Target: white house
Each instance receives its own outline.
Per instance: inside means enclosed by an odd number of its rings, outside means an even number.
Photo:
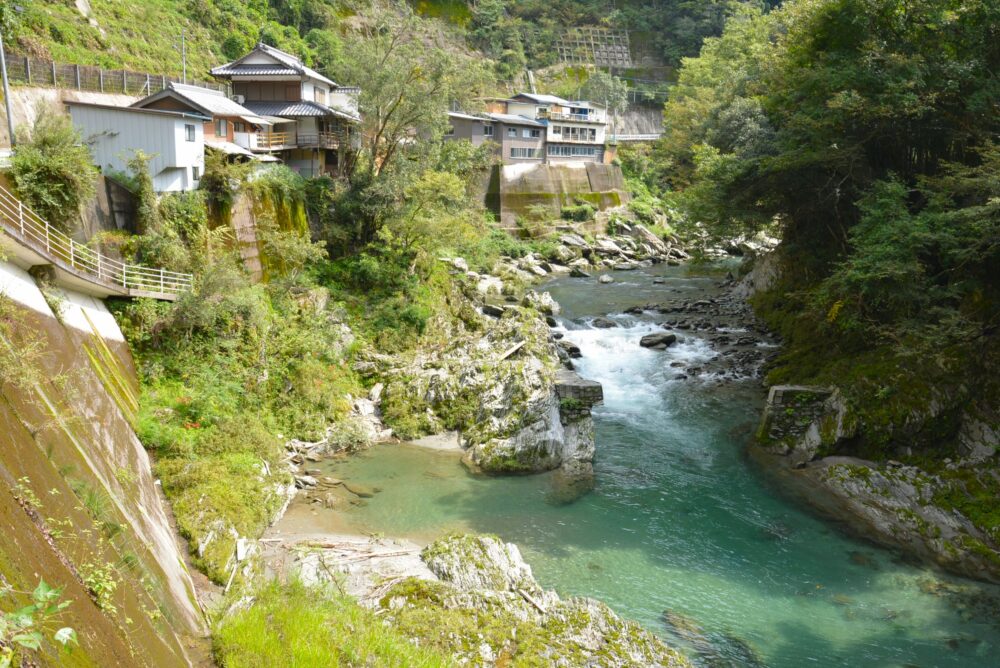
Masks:
[[[95,164],[106,174],[116,172],[128,173],[127,163],[138,149],[151,156],[148,167],[156,192],[176,192],[196,189],[204,169],[204,124],[212,120],[211,116],[200,113],[129,107],[123,107],[66,101],[73,124],[82,134],[91,151]]]
[[[555,96],[521,93],[507,100],[508,112],[526,115],[546,122],[546,161],[551,163],[569,161],[602,161],[604,156],[604,146],[606,138],[607,114],[603,106],[587,101],[570,101]]]

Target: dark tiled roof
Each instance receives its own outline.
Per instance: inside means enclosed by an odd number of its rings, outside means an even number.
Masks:
[[[258,43],[250,53],[230,63],[215,68],[210,71],[213,76],[226,76],[243,75],[250,76],[273,75],[304,75],[336,87],[336,83],[314,70],[304,65],[301,60],[293,55],[262,43]],[[253,64],[242,62],[255,53],[262,53],[279,62],[273,65]]]
[[[297,101],[293,102],[283,101],[245,101],[244,106],[255,114],[262,116],[274,116],[286,118],[336,116],[352,120],[358,120],[346,113],[312,101]]]
[[[297,77],[301,76],[301,72],[293,68],[282,65],[250,64],[227,64],[215,68],[210,71],[213,76],[291,76]]]

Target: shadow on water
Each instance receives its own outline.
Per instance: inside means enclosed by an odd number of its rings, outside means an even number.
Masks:
[[[574,320],[620,313],[633,304],[697,298],[711,290],[715,279],[691,278],[679,269],[658,267],[646,272],[631,272],[609,287],[584,279],[561,279],[546,286],[562,305],[566,336],[583,349],[579,373],[604,383],[606,404],[594,411],[598,453],[595,489],[572,504],[551,503],[551,474],[511,478],[477,478],[465,472],[454,453],[443,454],[404,446],[386,446],[338,465],[336,475],[380,486],[385,490],[363,506],[347,512],[358,526],[390,535],[406,535],[427,540],[453,529],[492,532],[519,544],[542,584],[566,594],[594,596],[670,638],[663,612],[694,620],[712,649],[702,663],[717,666],[762,664],[778,668],[803,666],[979,666],[1000,646],[996,604],[971,605],[960,601],[979,596],[995,602],[998,590],[901,564],[890,553],[850,539],[773,490],[743,455],[764,399],[758,382],[678,381],[671,360],[709,358],[713,351],[688,332],[676,346],[661,353],[637,347],[638,337],[655,327],[656,316],[615,317],[624,327],[596,330]],[[664,284],[652,284],[652,275],[664,276]]]

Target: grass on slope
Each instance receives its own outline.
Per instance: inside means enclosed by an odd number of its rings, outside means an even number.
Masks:
[[[451,665],[446,657],[430,649],[417,647],[370,612],[343,595],[315,590],[295,582],[285,585],[272,581],[257,592],[253,606],[226,617],[215,629],[214,644],[216,659],[223,668],[301,668],[319,666],[400,666],[426,668]]]

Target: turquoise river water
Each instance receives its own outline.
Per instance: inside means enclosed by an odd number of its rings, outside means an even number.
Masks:
[[[337,464],[333,474],[383,489],[365,505],[345,512],[345,522],[353,529],[428,540],[454,529],[491,532],[518,544],[541,584],[565,594],[597,597],[674,644],[685,645],[693,636],[677,637],[677,626],[701,629],[687,648],[699,665],[792,668],[804,666],[1000,666],[1000,620],[996,615],[997,589],[905,564],[891,553],[852,539],[782,495],[746,460],[745,451],[762,407],[763,393],[759,381],[678,380],[670,362],[697,363],[715,355],[705,342],[689,334],[666,352],[649,351],[638,346],[639,336],[653,330],[656,318],[621,314],[629,305],[702,295],[717,280],[681,267],[659,266],[648,270],[616,274],[616,284],[599,286],[594,279],[558,279],[544,286],[562,305],[561,325],[583,354],[576,367],[581,375],[602,382],[606,401],[594,411],[597,439],[596,488],[569,506],[551,503],[549,475],[506,478],[475,477],[465,471],[456,454],[402,445],[383,445]],[[622,324],[618,329],[593,329],[585,323],[587,317],[607,315]]]

